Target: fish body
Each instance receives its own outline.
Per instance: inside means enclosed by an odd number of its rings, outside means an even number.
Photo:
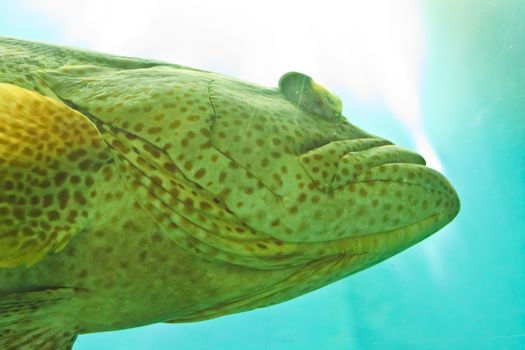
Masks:
[[[283,75],[275,88],[264,87],[218,74],[157,61],[115,56],[0,37],[0,346],[7,349],[69,349],[78,334],[121,329],[159,322],[184,322],[197,321],[283,302],[374,265],[424,239],[451,221],[460,209],[457,195],[444,176],[426,166],[420,156],[355,127],[343,115],[340,99],[304,74],[293,72]]]

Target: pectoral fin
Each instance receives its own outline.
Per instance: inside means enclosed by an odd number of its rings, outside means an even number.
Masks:
[[[84,229],[89,219],[89,194],[93,189],[97,172],[111,157],[95,126],[84,116],[61,103],[31,91],[9,84],[0,84],[0,267],[15,267],[24,263],[30,266],[40,260],[50,252],[61,250],[71,238]]]
[[[75,290],[68,288],[58,288],[38,291],[0,295],[0,349],[7,350],[70,350],[76,338],[75,331],[66,329],[67,325],[59,316],[61,307],[74,296]]]

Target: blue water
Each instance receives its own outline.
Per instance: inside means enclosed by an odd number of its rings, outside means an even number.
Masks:
[[[525,349],[525,64],[525,7],[518,1],[497,2],[480,6],[446,6],[433,1],[426,5],[428,46],[422,86],[425,128],[442,161],[445,173],[461,197],[462,209],[455,221],[432,237],[383,263],[317,291],[280,305],[199,323],[175,325],[162,324],[122,331],[80,336],[74,350],[107,349],[205,350],[209,349],[250,350],[428,349]],[[380,103],[372,105],[361,104],[343,93],[346,113],[357,126],[413,149],[408,133]],[[21,10],[15,13],[0,12],[0,29],[3,34],[32,39],[52,40],[59,35],[52,31],[44,35],[39,29],[39,19],[34,16],[29,19],[37,24],[29,30],[18,17],[28,15]]]

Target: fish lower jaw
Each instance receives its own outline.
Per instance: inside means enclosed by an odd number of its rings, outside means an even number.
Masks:
[[[348,254],[363,255],[363,254],[381,257],[385,259],[404,250],[428,237],[446,225],[452,218],[448,219],[442,214],[435,214],[410,225],[395,229],[367,235],[359,236],[350,239],[346,242],[348,245]]]
[[[455,218],[459,211],[460,207],[459,199],[453,188],[449,185],[445,187],[436,188],[418,183],[408,184],[410,186],[423,187],[434,193],[438,193],[443,200],[443,206],[440,208],[434,208],[434,211],[429,213],[413,222],[400,226],[378,232],[366,233],[357,233],[348,238],[344,239],[349,254],[373,254],[389,256],[396,254],[428,237],[445,226]]]

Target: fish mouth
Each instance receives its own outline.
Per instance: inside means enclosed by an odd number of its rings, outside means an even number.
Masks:
[[[419,164],[403,163],[390,163],[375,166],[359,174],[354,181],[333,193],[332,202],[327,202],[323,207],[329,215],[341,207],[342,215],[329,217],[320,224],[322,231],[314,235],[302,236],[297,240],[284,239],[285,241],[298,243],[303,256],[309,257],[310,262],[328,258],[335,259],[343,256],[363,262],[363,268],[373,265],[410,247],[446,226],[458,214],[460,207],[458,195],[445,177],[438,172]]]
[[[360,237],[398,233],[404,230],[411,230],[419,227],[422,231],[421,235],[426,237],[424,227],[436,226],[432,232],[435,232],[450,222],[459,213],[460,203],[458,195],[445,176],[433,169],[420,164],[408,163],[388,163],[372,167],[356,176],[347,188],[356,192],[367,191],[375,194],[376,198],[372,200],[372,204],[369,208],[371,217],[384,218],[382,210],[395,207],[402,219],[397,221],[391,220],[380,229],[370,225],[365,232],[355,232],[353,236]],[[375,207],[377,201],[384,204]],[[394,214],[391,209],[390,214]]]
[[[408,186],[416,186],[425,188],[432,193],[439,193],[456,200],[459,208],[459,199],[455,190],[445,177],[437,171],[423,165],[411,163],[387,163],[372,167],[365,171],[358,174],[351,183],[351,185],[378,183],[384,182],[389,183],[396,183]]]
[[[426,167],[426,161],[421,155],[393,144],[388,140],[373,138],[364,138],[351,140],[334,141],[317,148],[311,150],[300,157],[303,167],[318,187],[325,192],[332,192],[347,186],[353,186],[363,183],[387,182],[426,187],[432,190],[443,192],[449,196],[457,198],[457,194],[445,177],[434,169]],[[323,177],[319,170],[323,165],[328,169]],[[326,156],[331,153],[334,159]],[[331,165],[327,158],[333,161]],[[316,158],[320,162],[315,162]]]
[[[444,176],[435,170],[425,166],[426,162],[419,154],[404,149],[382,139],[369,138],[352,140],[336,141],[311,150],[301,157],[303,167],[319,189],[327,194],[323,210],[322,223],[314,227],[317,231],[312,230],[302,237],[303,241],[316,242],[339,241],[343,244],[363,246],[378,239],[384,239],[391,234],[396,235],[406,230],[419,229],[423,238],[427,236],[426,227],[432,228],[434,232],[444,226],[456,216],[460,206],[457,193]],[[325,164],[331,154],[334,165],[329,176],[325,176],[316,169]],[[347,243],[341,242],[349,239]]]

